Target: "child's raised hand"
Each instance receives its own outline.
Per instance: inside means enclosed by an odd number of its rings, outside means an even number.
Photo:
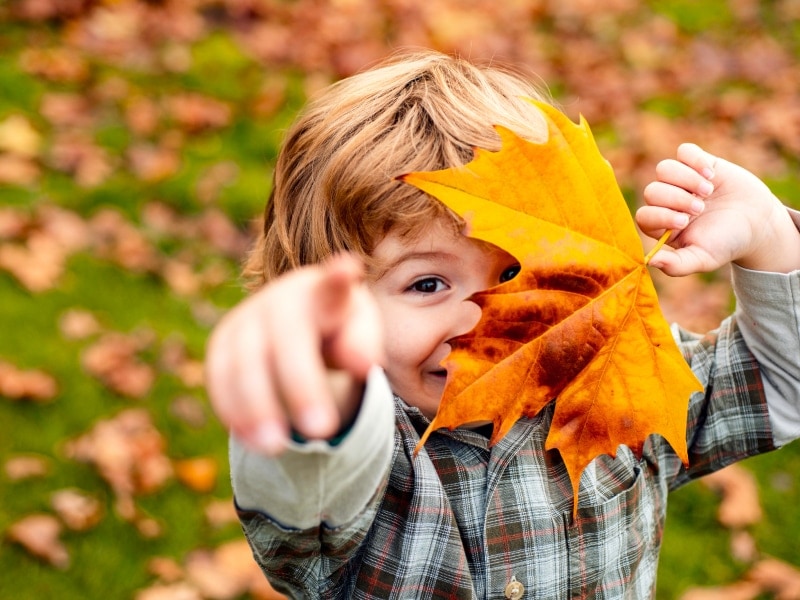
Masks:
[[[309,439],[331,437],[354,416],[360,403],[362,383],[372,365],[380,362],[383,350],[380,317],[374,301],[363,283],[363,267],[357,259],[343,254],[320,265],[297,269],[276,279],[231,310],[217,326],[210,339],[206,356],[207,386],[213,407],[221,420],[243,442],[269,455],[280,454],[288,438],[290,428]]]
[[[647,185],[644,191],[645,205],[636,212],[637,224],[647,236],[658,238],[667,230],[674,231],[667,244],[652,257],[650,264],[670,275],[680,275],[713,270],[729,262],[735,262],[743,267],[755,270],[786,272],[800,268],[800,234],[783,206],[762,181],[744,168],[708,153],[696,145],[687,143],[678,147],[676,159],[661,160],[656,169],[656,180]]]

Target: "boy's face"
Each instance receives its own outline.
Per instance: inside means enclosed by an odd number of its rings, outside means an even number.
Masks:
[[[513,257],[499,248],[454,233],[442,220],[433,222],[421,235],[407,239],[391,232],[378,244],[372,256],[378,266],[368,284],[378,303],[384,322],[386,373],[393,391],[409,404],[417,407],[429,418],[433,418],[438,408],[446,380],[446,373],[440,364],[450,351],[448,340],[471,330],[478,322],[481,312],[477,305],[467,299],[472,294],[513,278],[519,270],[519,265]]]

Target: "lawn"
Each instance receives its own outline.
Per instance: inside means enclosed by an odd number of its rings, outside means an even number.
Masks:
[[[240,551],[241,533],[231,514],[225,434],[210,410],[201,380],[205,340],[218,317],[244,295],[237,272],[270,189],[270,170],[282,132],[310,93],[404,45],[420,45],[521,65],[540,76],[571,118],[587,117],[633,208],[657,161],[671,154],[679,141],[695,140],[759,173],[786,202],[800,208],[799,156],[800,10],[795,3],[665,1],[563,2],[426,2],[424,9],[366,0],[340,2],[199,0],[195,2],[8,0],[0,5],[0,465],[0,573],[0,598],[119,599],[268,597],[249,574],[232,574],[227,558]],[[800,567],[800,445],[747,461],[763,516],[736,531],[719,523],[720,493],[698,481],[672,495],[659,575],[659,599],[680,598],[688,589],[739,582],[765,556]],[[696,278],[690,298],[677,283],[658,278],[667,317],[698,329],[719,320],[733,305],[725,272]],[[35,556],[14,540],[17,525],[33,515],[44,516],[45,529],[27,529],[43,546],[43,556]],[[77,502],[65,508],[54,499],[66,489]]]

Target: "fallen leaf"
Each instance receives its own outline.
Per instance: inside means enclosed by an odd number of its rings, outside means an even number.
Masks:
[[[74,212],[50,203],[45,203],[37,206],[35,217],[40,232],[60,246],[67,256],[88,248],[90,244],[90,228],[83,218]]]
[[[159,557],[150,561],[148,570],[162,581],[137,593],[136,600],[179,600],[195,598],[205,600],[225,600],[244,596],[256,600],[285,600],[285,596],[275,591],[264,576],[254,560],[248,543],[244,539],[240,539],[225,543],[216,548],[195,550],[188,554],[183,567],[171,559]]]
[[[171,290],[180,296],[192,296],[197,294],[200,290],[202,286],[202,282],[193,265],[183,260],[174,258],[168,258],[162,262],[161,275]]]
[[[117,209],[105,208],[100,210],[90,218],[89,226],[92,237],[92,248],[96,254],[134,272],[153,272],[158,269],[160,262],[159,253],[146,235],[124,217]]]
[[[691,588],[685,592],[680,596],[680,600],[754,600],[760,596],[761,588],[757,583],[744,581],[724,586],[710,587],[699,587]]]
[[[115,168],[111,157],[105,149],[98,145],[86,134],[77,130],[67,129],[56,137],[50,150],[50,162],[53,168],[73,176],[76,183],[83,187],[90,188],[98,186],[104,182],[112,173]]]
[[[447,385],[437,414],[420,441],[419,449],[433,429],[480,421],[493,422],[492,445],[502,438],[521,416],[533,416],[554,399],[557,404],[545,449],[558,449],[571,478],[576,508],[580,476],[585,466],[602,453],[615,456],[618,446],[625,443],[638,457],[649,434],[662,434],[684,462],[688,461],[685,435],[688,401],[692,392],[702,390],[675,343],[660,310],[638,234],[609,164],[602,157],[584,120],[578,126],[552,107],[537,103],[548,124],[549,139],[541,144],[525,141],[506,128],[496,127],[503,145],[499,153],[477,149],[475,159],[463,168],[405,175],[401,179],[435,196],[467,221],[466,235],[501,247],[519,260],[522,270],[514,279],[470,298],[482,308],[482,319],[472,331],[451,341],[451,355],[442,363],[448,370]]]
[[[173,400],[170,404],[170,413],[177,418],[191,427],[198,428],[202,427],[207,423],[208,419],[204,405],[197,397],[186,395],[181,395]]]
[[[143,398],[150,390],[155,380],[156,374],[154,368],[139,357],[139,353],[146,348],[149,342],[134,335],[127,335],[117,332],[109,332],[103,335],[83,352],[82,363],[84,369],[115,393],[132,398]]]
[[[731,556],[735,561],[748,564],[753,562],[758,558],[759,554],[758,548],[755,540],[749,531],[739,529],[732,532],[730,542]]]
[[[67,258],[67,254],[64,248],[49,236],[37,232],[30,235],[25,242],[20,244],[6,243],[0,245],[0,269],[4,269],[15,277],[27,290],[37,293],[52,289],[57,285],[64,271]]]
[[[8,240],[21,239],[31,225],[31,218],[27,211],[24,211],[14,207],[0,207],[0,240]]]
[[[191,49],[185,45],[175,44],[170,44],[163,49],[161,56],[161,62],[167,70],[177,73],[182,73],[187,71],[192,67],[193,61]]]
[[[800,600],[800,569],[785,562],[774,558],[767,558],[758,562],[746,575],[747,580],[761,586],[762,590],[771,592],[777,600]]]
[[[88,78],[90,71],[83,55],[68,47],[56,47],[52,48],[28,48],[20,54],[20,67],[26,72],[55,82],[66,83],[82,83]]]
[[[160,537],[163,533],[163,526],[159,521],[153,518],[141,515],[136,515],[133,520],[134,525],[141,536],[146,539],[154,539]]]
[[[66,310],[59,318],[59,329],[63,337],[69,340],[82,340],[100,333],[102,327],[94,314],[87,310],[74,308]]]
[[[37,402],[49,402],[55,398],[58,392],[58,386],[56,380],[50,375],[40,370],[34,369],[21,369],[10,363],[0,360],[0,396],[13,400],[31,400]]]
[[[198,179],[196,186],[196,194],[201,203],[208,205],[216,201],[222,189],[234,183],[239,174],[240,170],[236,164],[230,161],[225,161],[213,165],[202,174]]]
[[[0,154],[0,184],[24,186],[28,186],[36,182],[40,178],[41,170],[38,164],[30,159],[10,154]]]
[[[0,151],[7,152],[23,158],[34,158],[38,156],[41,145],[41,136],[24,116],[18,115],[11,115],[0,122]]]
[[[189,459],[175,460],[174,465],[175,475],[179,481],[194,491],[204,493],[210,492],[216,485],[217,477],[219,470],[219,466],[216,460],[212,457],[197,457]]]
[[[56,517],[48,514],[32,514],[11,525],[7,533],[8,538],[24,547],[29,553],[60,569],[66,569],[70,563],[69,553],[60,538],[62,526]]]
[[[156,102],[150,98],[142,96],[139,96],[129,99],[125,107],[125,121],[129,129],[138,136],[149,136],[156,132],[160,119],[160,110]]]
[[[190,358],[184,341],[177,336],[173,336],[166,339],[162,344],[159,362],[161,369],[178,377],[186,387],[202,387],[204,380],[204,363],[200,360]]]
[[[239,260],[243,257],[250,243],[249,237],[239,230],[221,210],[213,208],[209,208],[200,215],[197,226],[200,237],[225,256]]]
[[[154,557],[148,562],[147,569],[151,574],[159,578],[162,582],[169,583],[173,583],[181,580],[184,576],[184,570],[177,561],[169,557]]]
[[[245,542],[244,548],[239,542],[232,542],[233,546],[228,549],[206,550],[198,550],[191,552],[186,561],[187,580],[200,591],[203,597],[215,600],[226,600],[238,597],[248,590],[252,575],[250,564],[254,563],[251,553]],[[230,560],[231,555],[235,555],[234,560]]]
[[[67,443],[64,452],[71,459],[92,464],[111,488],[115,496],[117,513],[127,520],[143,523],[142,533],[161,531],[156,522],[150,524],[140,517],[134,501],[135,496],[150,493],[159,489],[173,476],[172,462],[165,454],[166,440],[153,425],[149,415],[144,409],[128,409],[112,418],[100,421],[87,433]]]
[[[239,523],[233,499],[229,498],[224,500],[213,500],[205,506],[204,511],[206,521],[214,528],[221,528],[227,525],[235,524]]]
[[[140,143],[129,148],[127,156],[133,174],[141,180],[150,183],[164,180],[174,175],[180,167],[180,156],[175,149]]]
[[[261,600],[277,600],[286,598],[272,589],[252,556],[252,551],[244,539],[228,542],[212,550],[198,550],[190,553],[186,560],[187,579],[202,593],[203,597],[213,600],[225,600],[237,597],[248,591]]]
[[[52,494],[51,505],[61,520],[71,531],[85,531],[95,526],[102,519],[103,509],[99,500],[90,494],[74,489],[63,489]]]
[[[36,21],[51,19],[79,17],[83,13],[92,5],[93,0],[21,0],[9,3],[13,14],[21,18]]]
[[[220,128],[228,125],[232,117],[232,111],[229,105],[221,101],[198,94],[184,93],[170,97],[167,102],[167,111],[170,117],[184,130],[190,133],[196,133],[204,130]]]
[[[760,503],[757,483],[753,474],[742,466],[734,464],[708,475],[702,479],[705,485],[721,494],[721,500],[718,511],[718,521],[724,526],[730,528],[741,528],[756,524],[761,521],[763,515]]]
[[[91,128],[95,119],[92,102],[84,95],[73,93],[66,93],[50,92],[43,96],[40,106],[40,113],[55,127],[60,129],[69,128],[75,128],[87,130]],[[69,139],[75,141],[80,140],[88,145],[88,138],[75,136],[61,138],[63,142]],[[89,146],[81,146],[85,151]]]
[[[7,459],[4,466],[4,470],[7,478],[11,481],[18,481],[33,478],[47,476],[50,472],[50,462],[46,457],[35,455],[16,455]]]
[[[148,588],[138,591],[135,596],[135,600],[205,600],[200,592],[193,586],[185,582],[168,584],[156,584]]]

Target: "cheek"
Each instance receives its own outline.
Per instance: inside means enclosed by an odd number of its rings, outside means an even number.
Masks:
[[[384,326],[384,345],[387,362],[387,368],[397,371],[416,369],[429,358],[443,341],[434,323],[427,319],[426,311],[416,310],[412,307],[383,305],[381,309]]]
[[[419,363],[425,357],[419,358],[423,353],[423,344],[415,334],[415,324],[413,319],[403,318],[399,315],[394,315],[393,317],[384,319],[384,328],[385,336],[384,340],[385,354],[389,368],[407,368]]]

